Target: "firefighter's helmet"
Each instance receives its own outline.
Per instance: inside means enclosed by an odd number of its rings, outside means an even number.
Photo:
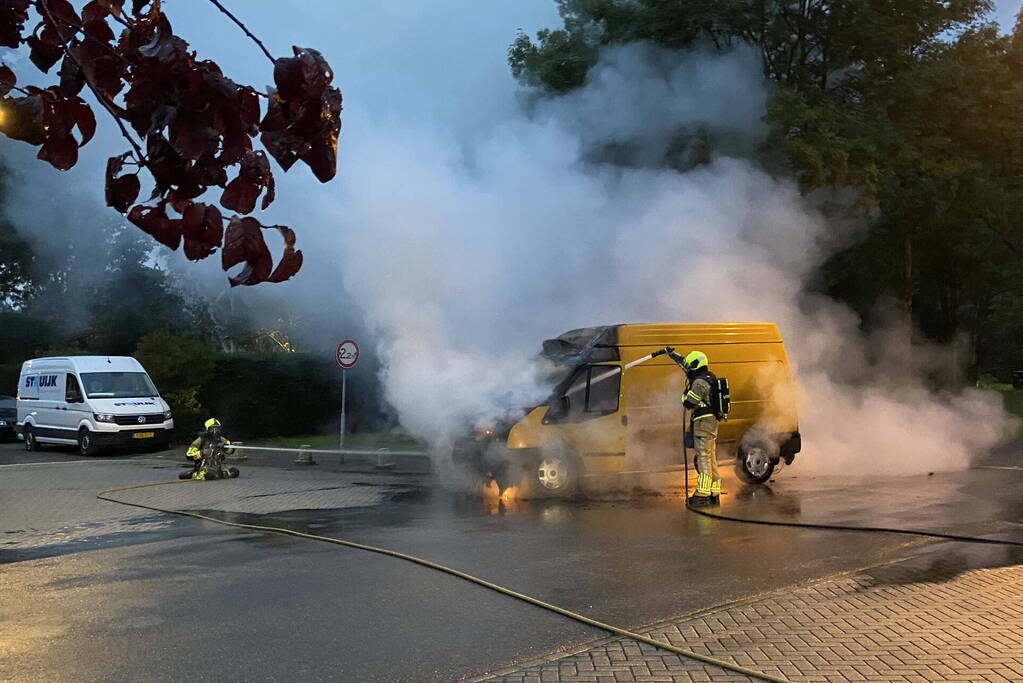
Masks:
[[[694,350],[688,353],[685,357],[683,363],[684,367],[687,372],[691,372],[708,366],[708,361],[707,356],[703,352]]]

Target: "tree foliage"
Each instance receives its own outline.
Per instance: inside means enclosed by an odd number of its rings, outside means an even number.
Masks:
[[[214,61],[199,58],[175,32],[159,0],[124,0],[91,0],[78,12],[68,0],[0,0],[0,45],[12,48],[27,45],[31,62],[44,74],[57,66],[58,82],[49,86],[19,85],[12,69],[0,64],[0,133],[39,147],[38,158],[63,171],[77,164],[79,148],[88,143],[96,130],[96,115],[81,94],[87,88],[119,127],[131,149],[107,160],[105,201],[138,227],[172,250],[182,245],[187,258],[198,261],[220,250],[223,270],[245,263],[240,273],[230,278],[231,286],[284,281],[296,273],[302,264],[302,252],[295,248],[295,232],[284,226],[264,226],[247,214],[274,201],[275,183],[266,152],[287,172],[299,160],[307,165],[318,180],[325,183],[335,176],[341,105],[341,93],[331,85],[333,71],[318,51],[294,46],[292,56],[274,59],[259,40],[255,41],[273,65],[274,86],[264,92],[228,79]],[[267,227],[277,229],[284,239],[284,252],[275,266],[262,234]],[[198,201],[213,187],[222,188],[218,204],[235,215],[224,217],[215,203]],[[149,198],[139,203],[144,170],[153,187]],[[209,0],[250,34],[218,0]],[[32,30],[26,30],[33,12],[38,20]],[[253,147],[257,136],[266,151]]]
[[[512,71],[524,82],[556,94],[582,85],[602,46],[641,40],[679,49],[710,43],[723,51],[740,42],[758,47],[765,76],[774,84],[765,117],[772,129],[767,150],[778,150],[806,193],[822,188],[853,189],[857,198],[849,208],[861,212],[866,226],[859,240],[830,259],[820,271],[820,287],[851,305],[868,321],[879,302],[896,301],[928,337],[945,341],[965,333],[979,353],[977,369],[1005,371],[1022,360],[1007,348],[1004,328],[1018,329],[1023,302],[1020,274],[1023,226],[1023,19],[1009,37],[985,20],[992,7],[988,0],[774,0],[557,0],[564,26],[540,32],[534,40],[520,33],[508,51]]]

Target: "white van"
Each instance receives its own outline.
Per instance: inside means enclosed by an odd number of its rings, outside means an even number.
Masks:
[[[34,359],[23,363],[17,395],[17,431],[29,452],[46,443],[77,445],[82,455],[89,455],[106,446],[140,445],[153,448],[166,447],[174,424],[169,406],[161,397],[142,365],[135,358],[112,356],[77,356]]]

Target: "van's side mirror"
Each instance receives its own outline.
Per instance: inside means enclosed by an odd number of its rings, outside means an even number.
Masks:
[[[551,400],[547,411],[543,418],[542,423],[547,424],[561,422],[567,413],[569,408],[569,398],[565,395],[561,395],[556,398]]]
[[[82,403],[83,399],[80,393],[76,392],[70,394],[67,399],[67,403]]]

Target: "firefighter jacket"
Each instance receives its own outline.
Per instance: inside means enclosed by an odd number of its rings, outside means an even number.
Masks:
[[[205,437],[200,434],[189,446],[186,452],[186,457],[191,460],[197,462],[201,460],[202,456],[202,449],[204,445]],[[235,450],[231,448],[227,448],[231,442],[223,437],[219,437],[217,442],[225,447],[225,453],[231,455]]]
[[[713,394],[717,381],[713,373],[705,369],[699,369],[690,379],[689,384],[682,397],[684,406],[692,411],[690,418],[694,421],[709,417],[716,417],[717,409],[715,405]]]

